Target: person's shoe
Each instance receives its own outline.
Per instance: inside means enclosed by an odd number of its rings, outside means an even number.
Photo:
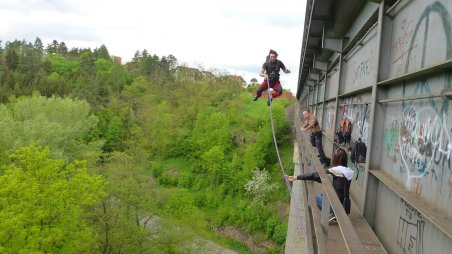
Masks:
[[[273,99],[271,95],[268,97],[267,104],[267,106],[271,107],[269,106],[273,103],[272,102]]]
[[[267,106],[270,106],[271,104],[272,98],[269,98],[267,101]]]
[[[329,215],[329,223],[336,223],[337,221],[337,219],[333,213]]]
[[[261,95],[260,94],[256,94],[256,96],[254,96],[253,101],[257,101],[258,99]]]

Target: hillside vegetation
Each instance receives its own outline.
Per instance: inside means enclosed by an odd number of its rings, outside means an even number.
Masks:
[[[68,49],[64,42],[54,42],[44,47],[38,37],[34,43],[23,41],[5,42],[0,52],[0,253],[195,253],[202,249],[202,238],[240,253],[283,253],[286,234],[289,197],[277,159],[272,138],[268,107],[263,99],[253,103],[251,93],[256,87],[244,88],[239,80],[223,71],[203,71],[178,65],[177,59],[173,55],[159,57],[144,50],[137,52],[132,60],[124,65],[112,61],[105,45],[95,49],[77,48]],[[276,134],[285,169],[289,173],[293,173],[291,128],[285,116],[287,107],[295,102],[285,99],[275,99],[272,107]]]

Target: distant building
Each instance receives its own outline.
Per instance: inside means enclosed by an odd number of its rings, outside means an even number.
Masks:
[[[115,56],[111,55],[112,62],[115,64],[121,65],[122,63],[122,58],[118,56]]]
[[[257,79],[256,78],[252,78],[249,83],[248,86],[248,87],[251,86],[255,85],[259,85],[259,83]]]

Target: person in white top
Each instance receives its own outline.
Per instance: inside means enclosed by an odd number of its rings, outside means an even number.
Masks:
[[[332,184],[347,214],[350,214],[351,204],[349,195],[349,191],[354,172],[354,171],[347,166],[348,162],[347,154],[344,149],[339,148],[334,152],[332,162],[333,167],[325,171],[333,176],[333,180]],[[320,175],[316,172],[310,172],[312,173],[307,173],[296,176],[285,176],[288,181],[301,180],[311,180],[321,182]],[[320,209],[322,208],[323,197],[322,193],[316,197],[317,204]],[[330,221],[335,221],[335,217],[332,210],[330,210]]]

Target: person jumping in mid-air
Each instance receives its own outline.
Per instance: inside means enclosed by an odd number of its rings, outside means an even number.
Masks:
[[[279,74],[280,68],[286,73],[290,73],[290,70],[286,68],[282,61],[278,60],[277,57],[278,55],[276,51],[270,49],[269,55],[267,57],[266,61],[263,65],[259,75],[265,78],[264,80],[258,88],[256,92],[256,96],[252,99],[255,101],[262,95],[262,92],[268,89],[268,84],[273,90],[271,96],[268,100],[267,105],[270,106],[270,99],[278,97],[282,94],[283,90],[279,80],[280,75]]]

